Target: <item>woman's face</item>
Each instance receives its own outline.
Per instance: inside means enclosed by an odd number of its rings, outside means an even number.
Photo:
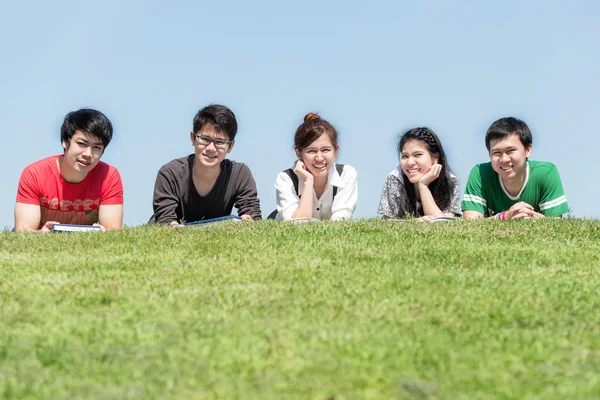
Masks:
[[[296,150],[297,155],[311,174],[316,177],[327,176],[329,169],[334,165],[337,154],[337,150],[332,143],[328,134],[322,134],[319,138],[314,141],[307,147],[300,151]]]
[[[432,157],[427,148],[426,144],[419,140],[410,140],[403,145],[400,163],[401,168],[411,183],[418,183],[421,177],[427,173],[431,168],[432,165],[438,161],[437,157]]]

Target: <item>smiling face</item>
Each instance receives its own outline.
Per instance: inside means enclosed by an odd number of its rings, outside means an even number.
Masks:
[[[419,140],[409,140],[404,145],[402,149],[400,164],[401,168],[411,183],[418,183],[420,178],[430,170],[432,165],[438,161],[438,158],[430,154],[425,144]]]
[[[515,133],[503,139],[490,141],[490,156],[492,167],[504,181],[510,181],[516,178],[523,177],[526,172],[526,162],[531,152],[531,144],[526,148],[522,143],[518,135]]]
[[[232,149],[234,145],[234,141],[229,139],[229,137],[224,133],[215,129],[211,124],[206,124],[200,132],[191,131],[190,136],[192,144],[195,148],[195,153],[196,159],[202,166],[207,168],[218,167]],[[209,145],[205,143],[210,142]]]
[[[75,183],[82,181],[87,175],[99,162],[105,147],[100,139],[93,135],[77,130],[71,138],[70,142],[63,141],[64,155],[61,165],[61,174],[67,182]]]
[[[334,165],[337,154],[337,150],[334,146],[328,134],[325,133],[315,140],[307,147],[300,151],[296,149],[296,153],[299,159],[303,161],[307,169],[315,178],[322,177],[326,177],[330,168]]]

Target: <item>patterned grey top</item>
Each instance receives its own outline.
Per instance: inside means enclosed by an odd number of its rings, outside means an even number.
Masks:
[[[404,184],[403,173],[400,167],[397,167],[389,173],[383,188],[381,198],[377,213],[390,218],[401,218],[405,216],[401,214],[401,199],[402,193],[407,193],[403,188]],[[451,204],[442,212],[447,213],[452,213],[458,216],[462,216],[460,197],[460,191],[459,182],[455,175],[450,172],[450,177],[454,185]],[[417,209],[422,215],[422,205],[417,200]]]

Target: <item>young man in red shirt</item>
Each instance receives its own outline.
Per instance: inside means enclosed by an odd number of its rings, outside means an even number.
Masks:
[[[61,138],[64,154],[52,156],[36,162],[26,167],[21,175],[18,187],[15,210],[15,231],[50,231],[55,224],[62,223],[91,225],[98,225],[103,229],[117,229],[122,226],[123,212],[123,191],[121,178],[117,169],[99,160],[112,137],[113,128],[109,119],[99,111],[91,109],[82,109],[67,114],[61,128]]]

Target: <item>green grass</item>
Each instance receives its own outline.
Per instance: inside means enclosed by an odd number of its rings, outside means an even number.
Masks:
[[[0,233],[0,398],[114,399],[235,398],[385,399],[390,398],[472,399],[483,398],[571,399],[600,398],[600,222],[570,219],[499,223],[495,221],[461,222],[446,224],[396,224],[373,220],[349,223],[279,224],[270,221],[199,228],[142,227],[101,234],[28,234]]]

